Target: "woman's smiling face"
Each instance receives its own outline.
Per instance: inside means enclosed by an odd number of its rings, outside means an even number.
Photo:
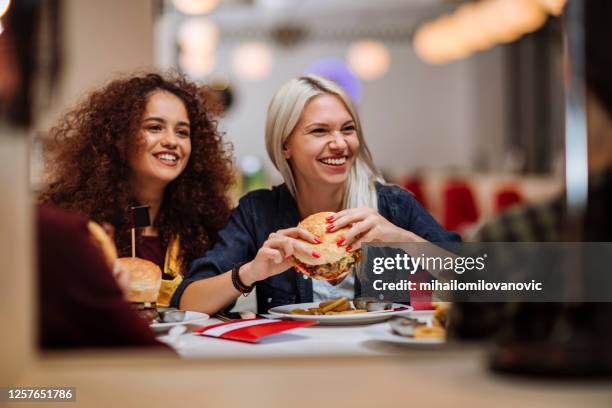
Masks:
[[[332,94],[325,93],[314,97],[307,103],[293,132],[288,139],[284,149],[285,158],[289,160],[297,185],[326,186],[339,186],[344,184],[348,177],[349,171],[354,162],[359,150],[360,145],[354,120],[340,98]]]
[[[144,114],[141,120],[136,142],[131,145],[128,155],[128,162],[134,179],[141,185],[148,185],[152,183],[166,185],[178,177],[185,169],[191,153],[190,125],[186,108],[182,100],[172,93],[164,91],[156,91],[149,96]]]

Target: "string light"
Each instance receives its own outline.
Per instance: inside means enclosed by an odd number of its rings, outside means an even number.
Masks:
[[[503,17],[504,24],[513,35],[511,35],[513,41],[519,38],[524,34],[534,31],[543,25],[547,18],[545,11],[540,7],[538,3],[531,0],[493,0],[498,8],[499,15]]]
[[[470,50],[465,44],[455,38],[451,29],[450,20],[441,19],[425,26],[416,33],[413,44],[415,51],[420,58],[432,64],[443,64],[449,62],[450,60],[464,57],[468,55]]]
[[[219,38],[219,30],[216,24],[212,21],[206,18],[195,18],[186,20],[180,25],[177,34],[177,40],[182,50],[189,53],[197,53],[201,54],[208,53],[215,49]]]
[[[206,18],[192,18],[184,21],[179,27],[177,34],[177,41],[180,46],[179,64],[182,70],[189,75],[196,78],[203,77],[213,72],[216,64],[216,53],[217,43],[219,39],[219,31],[215,23]]]
[[[214,52],[204,54],[196,53],[182,52],[179,57],[179,63],[182,70],[190,76],[197,78],[203,77],[213,72],[216,64],[216,56]]]
[[[274,59],[272,49],[266,44],[261,42],[254,41],[243,43],[236,48],[233,53],[232,60],[233,68],[236,74],[243,79],[256,81],[264,79],[271,73]]]
[[[462,37],[457,41],[461,43],[468,53],[470,49],[479,50],[483,50],[489,48],[493,43],[492,37],[479,27],[479,23],[483,17],[483,8],[477,6],[473,3],[467,3],[460,7],[452,19],[452,28],[453,34],[458,35]]]
[[[387,48],[382,42],[371,40],[362,40],[351,45],[348,50],[347,55],[347,61],[350,67],[358,77],[364,80],[374,80],[380,78],[388,71],[391,61],[390,54]]]
[[[173,0],[174,7],[178,10],[185,14],[192,15],[196,15],[209,13],[215,9],[219,5],[219,0]]]
[[[553,15],[558,16],[562,13],[564,8],[567,1],[568,0],[539,0],[540,5],[549,13]]]
[[[413,43],[414,50],[419,57],[428,63],[439,64],[466,57],[477,51],[488,49],[496,44],[507,43],[517,40],[523,35],[536,30],[545,24],[549,14],[560,15],[567,0],[483,0],[479,2],[464,4],[453,13],[424,24],[418,28],[414,36]]]

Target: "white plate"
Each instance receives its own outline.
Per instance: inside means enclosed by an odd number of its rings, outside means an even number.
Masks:
[[[209,319],[209,315],[208,314],[192,311],[185,311],[185,317],[182,322],[162,323],[152,323],[150,326],[154,331],[159,332],[166,331],[175,326],[186,324],[191,324],[195,323]]]
[[[432,339],[414,338],[397,335],[392,330],[390,324],[375,325],[377,326],[368,327],[365,331],[376,340],[398,344],[416,346],[438,346],[443,344],[447,341],[443,339]]]
[[[393,304],[393,308],[405,307],[407,310],[397,311],[383,311],[352,314],[326,315],[307,315],[291,314],[291,310],[296,309],[306,309],[320,306],[318,301],[309,303],[304,303],[289,305],[278,306],[270,309],[268,313],[276,317],[285,318],[296,320],[316,321],[323,325],[367,324],[381,322],[386,320],[393,316],[404,315],[410,314],[413,308],[410,306],[399,304]]]

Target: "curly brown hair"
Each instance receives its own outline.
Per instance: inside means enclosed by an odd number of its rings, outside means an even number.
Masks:
[[[138,204],[128,182],[129,169],[127,155],[129,145],[134,142],[150,95],[155,91],[168,91],[184,101],[190,123],[191,155],[184,171],[166,187],[162,204],[154,223],[159,233],[162,246],[166,247],[173,238],[179,236],[181,241],[180,258],[184,270],[216,240],[218,230],[227,222],[230,210],[228,191],[233,181],[232,172],[231,147],[217,130],[217,123],[213,116],[211,91],[175,73],[164,74],[147,73],[114,80],[92,93],[74,109],[66,114],[50,131],[51,145],[45,152],[45,170],[47,186],[41,193],[38,201],[54,204],[66,209],[79,212],[99,223],[110,223],[115,229],[115,237],[120,255],[125,256],[130,253],[130,207]]]

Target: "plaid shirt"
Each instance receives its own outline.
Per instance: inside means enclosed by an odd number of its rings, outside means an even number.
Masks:
[[[477,233],[473,240],[480,242],[556,242],[562,240],[562,227],[565,208],[563,198],[559,197],[552,201],[537,205],[515,207],[495,218],[481,228]]]
[[[560,196],[553,200],[542,204],[518,207],[513,208],[495,218],[483,226],[476,234],[473,240],[480,242],[557,242],[566,240],[564,236],[564,226],[566,210],[564,196]],[[612,170],[595,173],[589,177],[589,185],[588,204],[584,220],[584,241],[608,241],[612,239],[610,235],[612,220],[610,213],[612,198]]]

